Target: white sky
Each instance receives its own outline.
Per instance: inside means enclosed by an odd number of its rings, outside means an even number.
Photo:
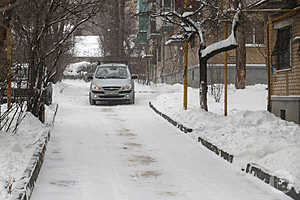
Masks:
[[[74,47],[74,55],[80,57],[97,57],[101,55],[101,50],[99,46],[99,36],[75,36],[74,41],[75,42]]]

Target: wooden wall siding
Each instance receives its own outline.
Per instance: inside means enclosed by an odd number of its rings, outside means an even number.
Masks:
[[[287,95],[300,95],[300,57],[299,44],[292,44],[292,69],[288,71],[275,72],[272,77],[272,95],[286,96]],[[294,23],[292,29],[292,38],[297,37],[295,36],[300,36],[300,14],[296,14],[298,15],[293,17],[295,17]]]

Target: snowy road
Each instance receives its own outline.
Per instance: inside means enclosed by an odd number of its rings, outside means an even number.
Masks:
[[[89,106],[88,101],[88,85],[82,82],[66,81],[61,87],[57,87],[55,98],[60,107],[55,127],[52,133],[52,139],[49,144],[44,164],[31,200],[92,200],[96,199],[111,200],[194,200],[198,199],[215,200],[279,200],[291,199],[262,183],[253,178],[244,175],[230,165],[199,145],[157,116],[148,106],[148,101],[155,97],[156,93],[137,93],[136,105],[102,106]]]

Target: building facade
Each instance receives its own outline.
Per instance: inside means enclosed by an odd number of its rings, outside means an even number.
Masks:
[[[177,27],[158,18],[160,17],[154,18],[150,16],[146,36],[142,37],[147,39],[147,47],[145,47],[147,54],[154,55],[149,62],[151,66],[149,71],[151,80],[170,83],[183,82],[183,44],[173,43],[168,42],[169,38],[177,31]],[[247,73],[246,80],[246,84],[250,85],[260,83],[267,84],[267,78],[265,61],[264,28],[264,18],[259,18],[260,20],[256,19],[252,20],[247,26],[246,35],[246,52],[247,50],[246,67]],[[199,86],[198,47],[197,41],[192,44],[190,44],[188,56],[189,76],[188,82],[190,86],[197,87]],[[224,79],[224,57],[222,53],[208,60],[208,82],[213,82],[222,83]],[[183,1],[177,0],[149,0],[147,1],[139,0],[147,3],[150,13],[158,13],[156,12],[175,10],[179,12],[183,7]],[[229,83],[235,83],[236,55],[235,49],[228,52],[229,56],[228,63],[229,75],[228,76]],[[189,0],[189,10],[192,11],[199,7],[199,1],[193,0]],[[210,44],[224,38],[223,30],[218,30],[219,34],[218,38],[213,37],[208,39]]]
[[[270,84],[269,99],[270,109],[275,115],[289,121],[293,121],[300,124],[300,8],[299,10],[300,0],[283,0],[279,1],[271,0],[265,0],[256,5],[257,8],[262,10],[275,10],[268,14],[269,19],[268,22],[270,25],[270,30],[265,32],[269,35],[269,41],[270,46],[269,50]]]

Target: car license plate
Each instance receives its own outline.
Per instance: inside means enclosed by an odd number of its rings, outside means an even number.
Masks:
[[[109,95],[114,95],[118,93],[115,91],[107,91],[106,94]]]

